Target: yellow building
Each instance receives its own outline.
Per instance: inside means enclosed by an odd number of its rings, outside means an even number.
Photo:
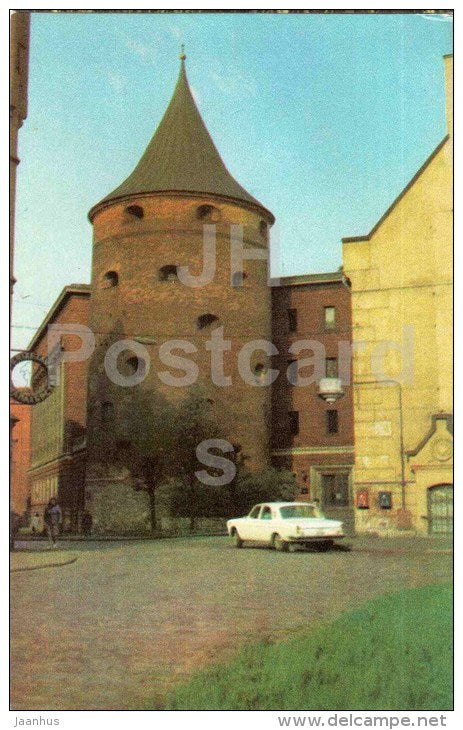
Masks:
[[[448,133],[367,236],[343,238],[344,271],[352,286],[354,416],[356,460],[354,474],[357,531],[393,535],[398,529],[413,534],[443,534],[452,530],[453,465],[452,448],[452,248],[453,222],[452,199],[452,108],[453,56],[445,56]]]

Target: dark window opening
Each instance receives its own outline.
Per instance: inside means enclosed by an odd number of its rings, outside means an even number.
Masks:
[[[102,288],[112,288],[117,286],[119,282],[119,277],[116,271],[109,271],[104,274],[102,282]]]
[[[338,378],[338,363],[337,358],[331,358],[326,358],[325,367],[326,378]]]
[[[294,359],[288,359],[288,363],[287,374],[288,382],[292,385],[296,385],[298,381],[298,360],[293,358]]]
[[[206,221],[208,220],[213,221],[217,221],[220,214],[218,209],[210,205],[202,205],[197,208],[196,215],[198,220]]]
[[[142,207],[138,205],[130,205],[126,208],[126,212],[130,215],[139,219],[142,219],[144,216],[144,211]]]
[[[214,323],[219,321],[219,318],[212,314],[208,313],[202,315],[197,318],[197,329],[200,330],[206,328],[210,326]]]
[[[288,411],[289,424],[290,434],[294,436],[299,433],[299,411]]]
[[[290,332],[295,332],[297,329],[298,324],[297,319],[297,309],[288,309],[288,327]]]
[[[145,360],[136,356],[130,356],[125,362],[125,369],[127,375],[132,375],[136,374],[140,376],[144,376],[146,369],[146,364]]]
[[[232,276],[232,286],[236,288],[242,286],[247,276],[245,272],[234,272]]]
[[[322,474],[321,479],[321,485],[323,497],[323,507],[345,507],[349,506],[349,479],[347,473],[339,473],[337,474]]]
[[[334,434],[338,433],[338,410],[326,410],[326,425],[328,434]]]
[[[262,220],[261,219],[259,226],[259,230],[262,237],[267,238],[268,230],[268,226],[266,221]]]
[[[177,265],[165,265],[159,269],[159,281],[172,281],[176,280],[178,276],[177,269]]]

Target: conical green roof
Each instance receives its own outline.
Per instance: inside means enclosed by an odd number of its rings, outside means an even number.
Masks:
[[[266,210],[262,204],[250,195],[229,173],[220,156],[197,108],[189,86],[185,68],[184,57],[182,55],[179,76],[172,98],[159,126],[135,169],[122,184],[92,208],[89,214],[91,218],[95,210],[106,203],[130,196],[158,192],[184,192],[223,196],[255,205]]]

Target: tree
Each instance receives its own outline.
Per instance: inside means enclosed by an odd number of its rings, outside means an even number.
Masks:
[[[156,510],[156,490],[170,472],[170,462],[175,442],[175,420],[176,414],[175,409],[159,392],[143,390],[139,385],[131,389],[130,397],[121,405],[119,418],[115,427],[116,441],[115,459],[128,469],[131,475],[135,489],[145,491],[148,495],[151,533],[156,533],[158,529]]]
[[[179,515],[183,514],[190,518],[190,530],[194,531],[197,517],[203,515],[207,508],[207,502],[211,506],[217,495],[222,496],[222,492],[199,481],[196,473],[204,469],[204,465],[197,458],[197,446],[207,439],[223,438],[222,432],[217,419],[213,412],[212,403],[200,386],[194,386],[189,391],[185,399],[179,402],[176,411],[175,444],[171,457],[171,465],[170,472],[172,476],[180,479],[184,489],[183,493],[174,493],[172,507]],[[209,467],[208,472],[214,472]]]
[[[252,506],[261,502],[284,501],[292,501],[298,490],[295,477],[292,472],[284,470],[278,470],[272,467],[268,467],[258,472],[243,470],[238,473],[233,493],[233,502],[234,516],[247,514]]]

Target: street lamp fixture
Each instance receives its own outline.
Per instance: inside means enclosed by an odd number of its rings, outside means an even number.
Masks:
[[[331,378],[327,377],[321,379],[319,382],[319,391],[318,396],[329,404],[333,404],[344,395],[344,392],[341,379],[337,378]]]

